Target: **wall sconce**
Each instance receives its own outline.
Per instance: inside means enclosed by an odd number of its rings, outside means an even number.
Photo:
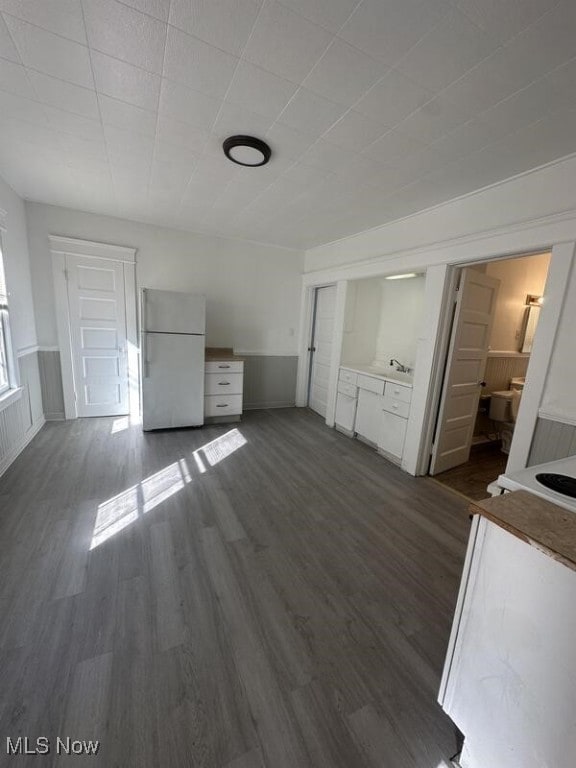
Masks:
[[[531,354],[534,336],[539,317],[539,311],[542,305],[543,300],[542,296],[529,294],[526,298],[526,306],[524,322],[521,337],[520,352]]]
[[[528,294],[526,298],[526,306],[541,306],[543,302],[543,297],[538,295],[534,295]]]

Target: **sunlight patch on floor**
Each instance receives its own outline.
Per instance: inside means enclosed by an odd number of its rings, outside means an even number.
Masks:
[[[234,428],[226,433],[202,446],[193,453],[198,470],[202,473],[206,471],[205,459],[210,466],[214,466],[243,446],[248,442],[238,429]]]

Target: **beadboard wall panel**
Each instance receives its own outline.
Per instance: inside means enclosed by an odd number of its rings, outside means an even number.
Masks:
[[[19,358],[20,382],[22,393],[19,399],[0,412],[0,477],[9,466],[45,423],[42,402],[40,377],[37,351]]]
[[[48,351],[41,350],[39,353],[39,364],[43,407],[46,420],[60,420],[65,418],[64,402],[60,358],[60,352],[52,350]]]
[[[511,357],[498,356],[492,357],[488,356],[485,373],[486,389],[483,391],[488,394],[494,391],[509,390],[510,378],[525,376],[529,361],[529,357],[509,356]]]
[[[576,426],[543,418],[538,418],[529,456],[528,466],[535,465],[565,458],[576,454]]]

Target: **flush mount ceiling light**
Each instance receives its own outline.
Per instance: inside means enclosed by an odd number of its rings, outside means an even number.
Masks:
[[[238,135],[227,138],[223,143],[223,149],[226,156],[233,162],[243,166],[256,167],[264,165],[269,161],[271,154],[271,148],[263,141],[254,137],[242,135]]]
[[[417,273],[407,273],[405,274],[401,274],[388,276],[387,275],[385,279],[390,280],[395,280],[402,279],[413,278],[418,276]]]

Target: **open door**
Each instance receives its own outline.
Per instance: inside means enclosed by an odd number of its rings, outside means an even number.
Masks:
[[[469,458],[475,422],[487,358],[496,302],[500,281],[471,268],[464,268],[461,273],[450,344],[432,454],[430,475],[437,474],[466,462]]]
[[[325,419],[327,410],[329,377],[332,357],[335,315],[336,289],[335,284],[315,289],[315,300],[311,346],[309,350],[311,356],[308,406]]]

